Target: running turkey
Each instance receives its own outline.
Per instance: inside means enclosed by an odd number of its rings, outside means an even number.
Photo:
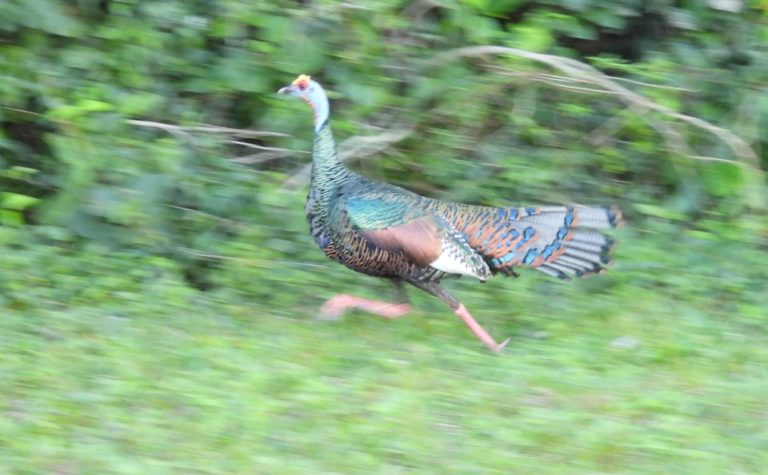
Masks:
[[[395,285],[400,301],[394,304],[341,294],[326,302],[321,311],[325,317],[338,316],[348,309],[357,308],[389,318],[399,317],[411,310],[402,283],[408,283],[438,297],[450,306],[453,311],[490,350],[499,352],[507,342],[497,343],[471,315],[465,307],[440,285],[441,278],[452,276],[469,276],[484,281],[497,273],[516,276],[515,266],[528,266],[551,276],[564,279],[600,272],[609,261],[609,253],[615,241],[595,229],[612,228],[619,224],[621,217],[619,208],[598,206],[546,206],[517,208],[477,206],[430,199],[393,185],[370,179],[350,170],[339,160],[329,121],[329,104],[324,88],[308,76],[302,75],[278,92],[301,98],[311,106],[314,114],[314,138],[311,183],[305,210],[313,239],[327,256],[358,272],[390,279]]]

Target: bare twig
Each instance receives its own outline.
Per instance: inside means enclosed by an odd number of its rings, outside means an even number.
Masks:
[[[694,159],[701,161],[707,161],[727,163],[733,165],[745,167],[747,166],[742,162],[726,159],[718,157],[694,155],[688,157]]]
[[[616,95],[616,92],[607,91],[603,89],[590,88],[574,86],[567,85],[562,83],[549,80],[543,80],[542,82],[552,85],[552,86],[578,93],[587,93],[609,95]]]
[[[259,150],[278,152],[294,153],[299,154],[310,154],[310,152],[301,150],[297,150],[275,147],[271,147],[263,146],[246,142],[239,141],[233,140],[229,140],[225,142],[227,143],[244,146],[248,148],[251,148]]]
[[[201,258],[212,260],[224,260],[242,263],[252,267],[269,268],[273,268],[273,263],[269,262],[259,261],[251,259],[247,259],[236,257],[205,253],[184,247],[175,247],[174,249],[182,253]]]
[[[0,104],[0,108],[15,112],[31,115],[33,116],[47,118],[45,115],[35,112],[17,108],[6,106],[1,106]]]
[[[241,222],[222,217],[215,215],[199,210],[191,208],[175,205],[170,204],[166,204],[167,207],[203,216],[228,225],[237,227],[242,226],[246,223]]]
[[[292,153],[276,151],[274,152],[266,152],[253,154],[232,158],[229,160],[237,164],[255,165],[262,164],[274,160],[290,157]]]
[[[509,70],[507,67],[492,65],[491,69],[503,72],[506,74],[533,78],[537,79],[570,82],[576,82],[593,84],[593,81],[574,77],[557,75],[538,72],[534,73]],[[627,78],[611,76],[612,80],[635,84],[644,87],[670,90],[689,93],[694,92],[689,89],[679,87],[653,84]]]
[[[197,126],[182,126],[160,122],[128,119],[127,123],[143,127],[157,128],[171,132],[175,131],[185,133],[218,134],[239,137],[285,137],[290,135],[282,133],[269,131],[262,131],[232,128],[209,125]]]
[[[168,132],[173,135],[178,139],[184,142],[193,140],[191,134],[183,127],[165,123],[136,120],[127,120],[126,122],[133,125],[160,129]]]
[[[264,151],[230,159],[233,163],[247,164],[251,165],[264,163],[270,161],[286,157],[289,157],[295,154],[310,154],[310,152],[302,150],[296,150],[278,147],[270,147],[234,140],[228,140],[227,143],[243,146],[249,148]]]
[[[628,83],[638,85],[644,87],[677,91],[681,92],[692,93],[692,90],[680,87],[664,85],[656,84],[649,83],[628,78],[612,76],[611,78],[614,80]]]
[[[290,135],[277,132],[240,129],[208,125],[196,126],[182,126],[160,122],[140,120],[127,120],[127,123],[143,127],[155,128],[167,131],[183,141],[191,141],[195,133],[227,136],[237,138],[286,137]],[[235,163],[252,164],[262,163],[295,154],[308,154],[309,152],[276,147],[270,147],[237,140],[224,140],[228,143],[263,151],[264,152],[230,159]]]

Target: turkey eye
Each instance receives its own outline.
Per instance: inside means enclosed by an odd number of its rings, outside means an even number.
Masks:
[[[304,82],[303,82],[299,84],[299,88],[303,91],[306,91],[308,87],[308,84]]]

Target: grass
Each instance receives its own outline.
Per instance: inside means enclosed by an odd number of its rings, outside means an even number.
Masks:
[[[447,283],[497,338],[512,337],[501,356],[490,355],[439,301],[411,290],[417,313],[393,322],[355,313],[333,323],[316,319],[313,311],[336,290],[378,297],[388,290],[384,283],[356,275],[327,261],[302,240],[306,255],[293,255],[290,248],[258,261],[230,260],[215,272],[215,289],[204,293],[187,287],[173,261],[91,248],[75,253],[57,247],[28,244],[14,231],[4,230],[4,269],[0,279],[0,473],[189,474],[256,473],[457,473],[655,473],[742,474],[764,473],[768,464],[768,288],[768,257],[754,245],[700,239],[660,226],[652,232],[627,229],[612,272],[592,279],[562,284],[529,271],[519,279],[495,279],[483,286],[466,280]],[[241,244],[225,253],[245,257],[261,252]]]

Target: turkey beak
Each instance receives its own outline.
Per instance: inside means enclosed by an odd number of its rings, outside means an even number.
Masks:
[[[283,87],[277,91],[280,94],[291,94],[295,92],[295,89],[293,85],[289,86]]]

